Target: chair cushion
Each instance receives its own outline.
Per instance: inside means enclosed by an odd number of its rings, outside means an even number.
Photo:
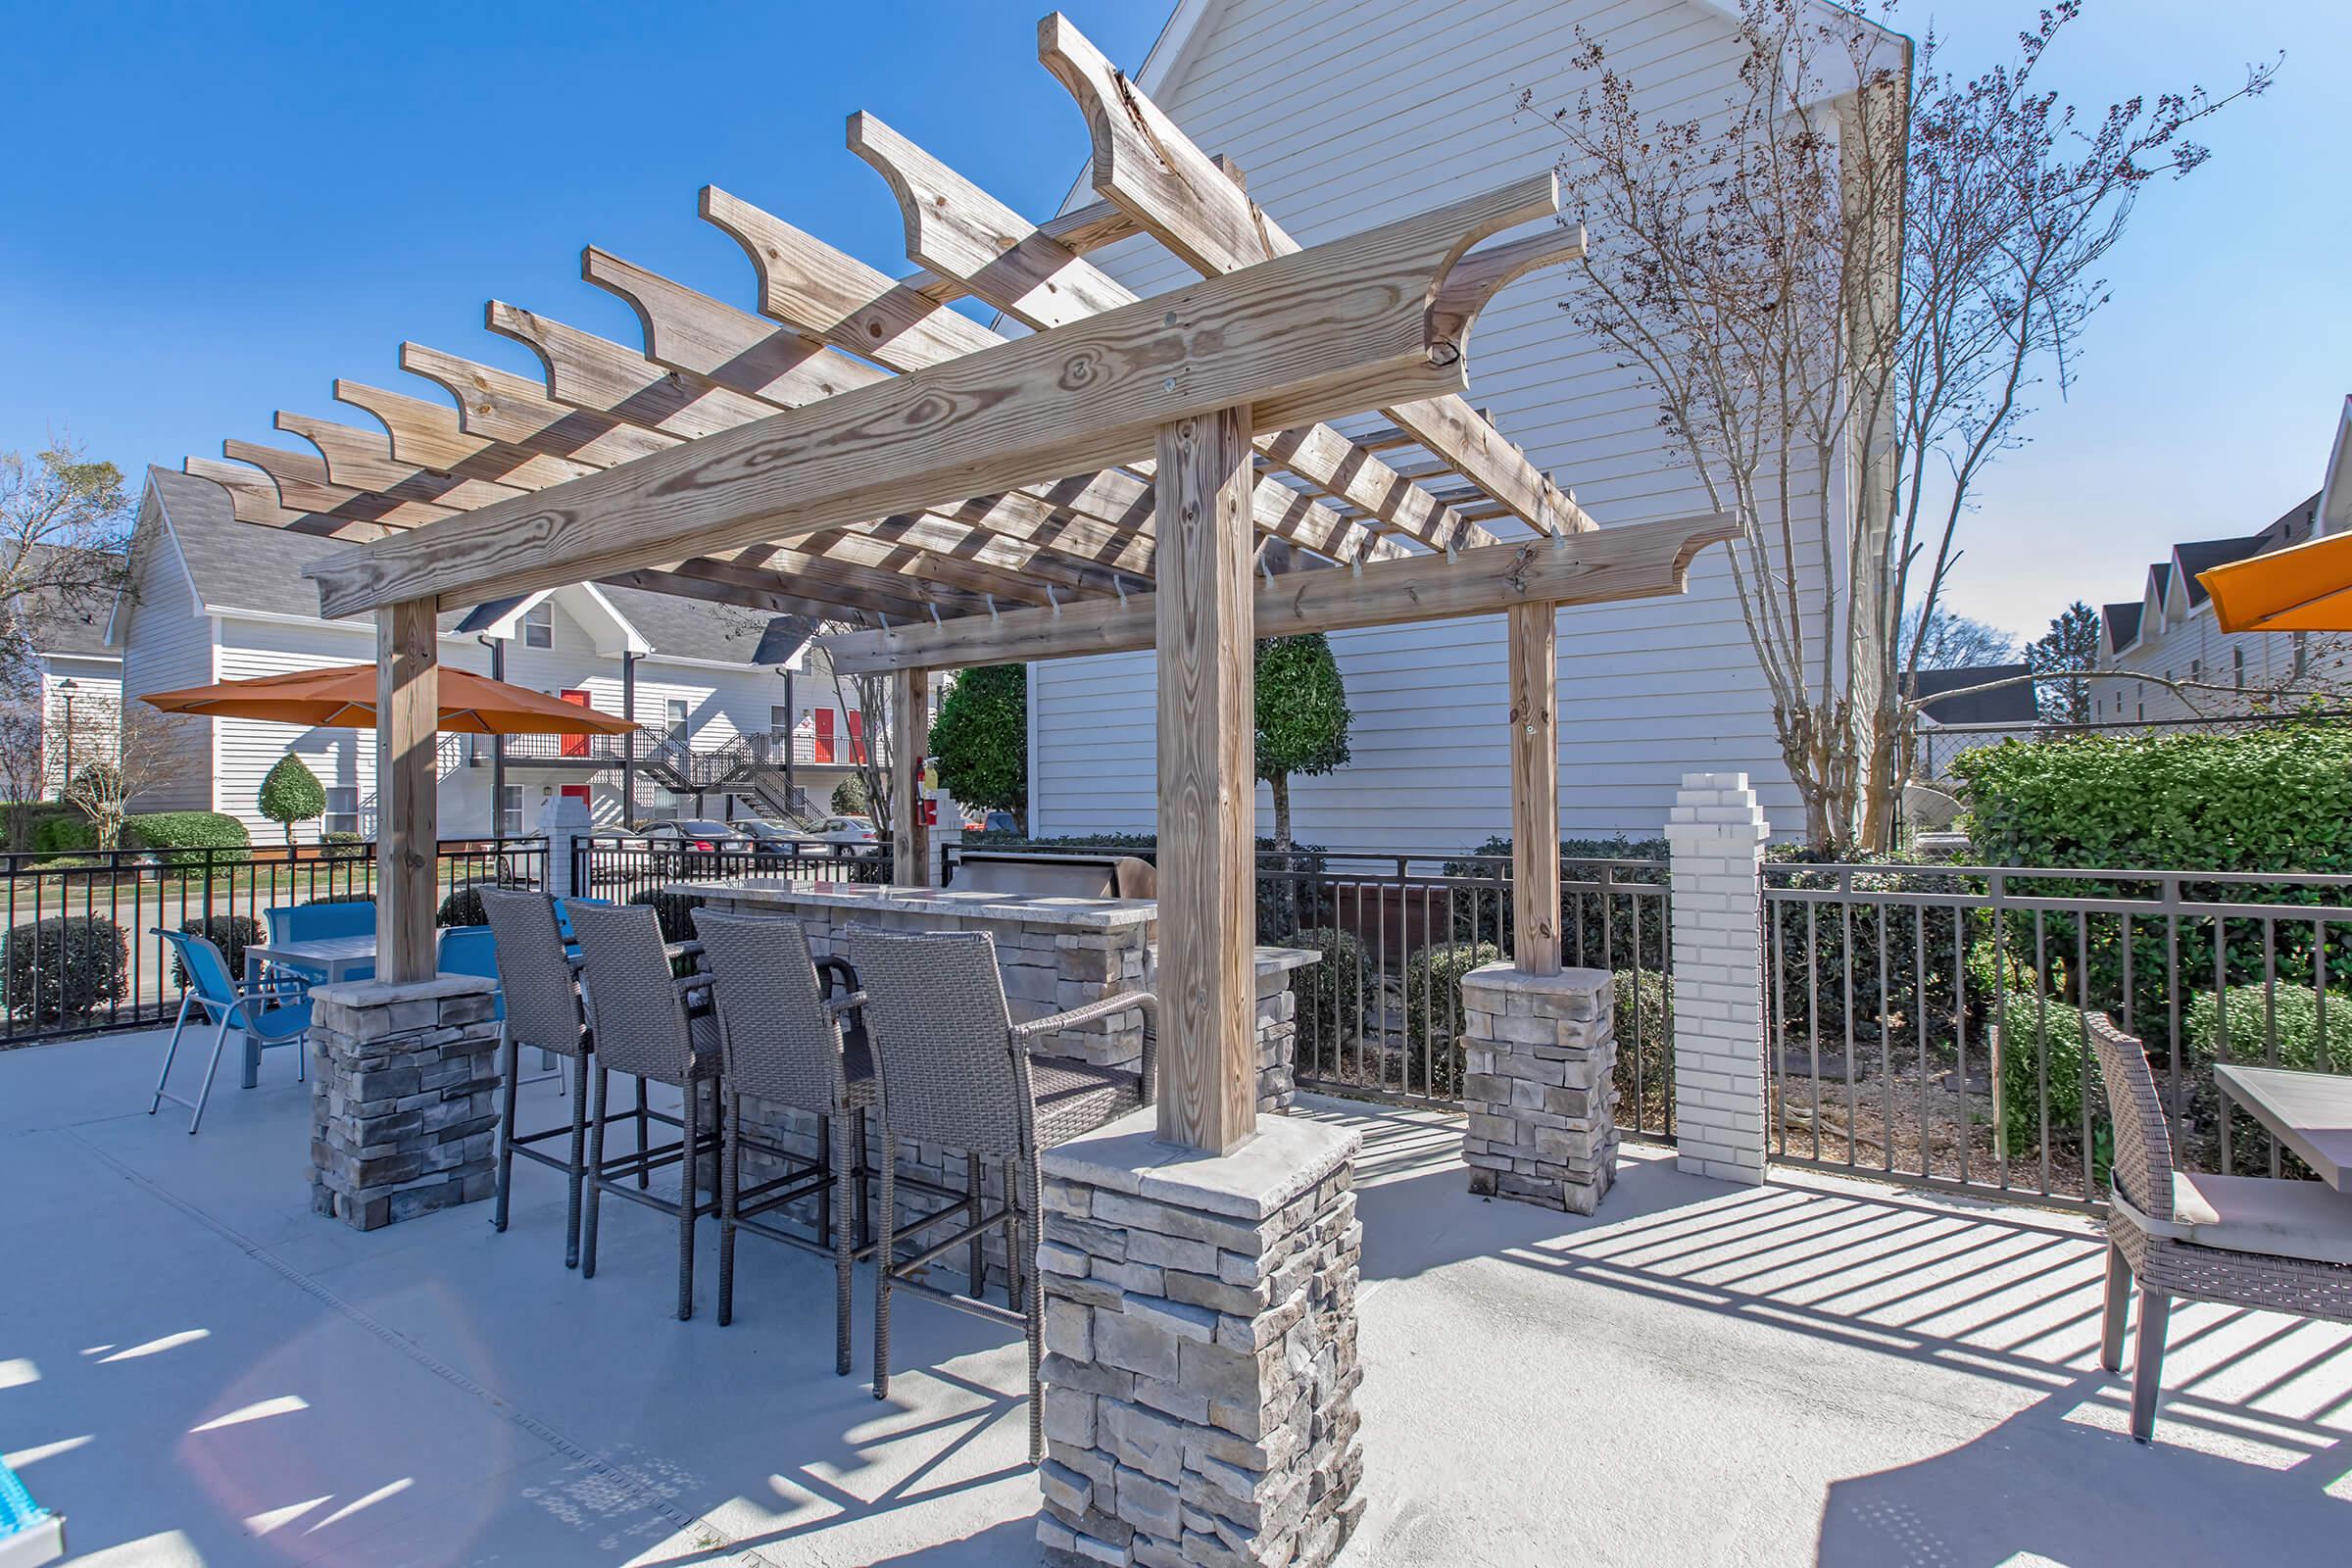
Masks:
[[[2181,1231],[2180,1239],[2198,1246],[2352,1266],[2352,1198],[2319,1181],[2238,1177],[2176,1172],[2174,1224]]]

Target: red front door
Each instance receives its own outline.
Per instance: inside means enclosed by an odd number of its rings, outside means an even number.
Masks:
[[[566,759],[587,759],[590,755],[590,737],[583,735],[565,735],[561,738],[561,756]],[[593,707],[590,693],[584,690],[565,689],[558,693],[561,700],[583,708]],[[566,796],[572,795],[574,787],[566,786],[564,792]],[[586,790],[583,786],[579,790],[579,798],[586,799]]]
[[[818,709],[811,711],[812,735],[811,761],[820,764],[831,763],[834,760],[834,714],[831,709]]]
[[[591,795],[590,787],[586,785],[563,785],[560,792],[564,798],[577,800],[584,804],[590,803]]]
[[[851,755],[850,760],[853,763],[863,764],[867,760],[862,738],[862,712],[858,710],[847,710],[845,714],[848,730]]]

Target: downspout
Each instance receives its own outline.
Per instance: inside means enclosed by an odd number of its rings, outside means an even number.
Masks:
[[[783,739],[787,816],[791,818],[798,808],[799,800],[794,771],[797,729],[794,673],[789,666],[781,671],[784,686],[786,726]]]
[[[506,757],[505,738],[503,734],[493,734],[492,739],[493,784],[491,837],[496,839],[504,837],[504,803]],[[484,635],[476,639],[489,650],[491,679],[501,682],[505,680],[505,640]]]
[[[624,650],[622,657],[622,695],[623,714],[630,726],[624,735],[621,826],[625,829],[633,826],[635,814],[635,774],[637,735],[636,721],[636,663],[639,657],[636,653]]]

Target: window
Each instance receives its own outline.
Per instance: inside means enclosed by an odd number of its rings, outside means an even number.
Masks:
[[[359,792],[355,786],[326,786],[323,791],[325,799],[325,809],[322,819],[322,831],[329,833],[356,833],[360,830],[358,817]]]
[[[552,647],[553,608],[551,599],[543,599],[522,616],[523,643],[526,648],[547,649]]]
[[[2201,659],[2192,659],[2189,668],[2189,681],[2194,682],[2201,680],[2202,673],[2201,666]]]
[[[686,700],[673,698],[665,702],[665,717],[667,729],[672,737],[682,741],[687,737],[688,713],[688,704]]]
[[[2243,690],[2245,683],[2245,662],[2243,648],[2232,650],[2232,668],[2233,686],[2239,690]]]
[[[771,738],[782,740],[789,737],[791,729],[791,720],[789,708],[781,705],[771,705],[769,731]]]
[[[496,829],[499,837],[520,837],[523,832],[523,795],[521,786],[506,785],[501,792]]]

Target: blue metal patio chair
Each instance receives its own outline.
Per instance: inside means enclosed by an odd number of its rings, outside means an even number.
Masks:
[[[584,896],[576,896],[569,898],[558,898],[553,901],[556,921],[562,940],[567,949],[576,951],[577,939],[573,931],[567,906],[583,905],[595,906],[608,906],[613,902],[610,899]]]
[[[277,943],[309,941],[353,936],[372,936],[376,930],[376,906],[372,900],[334,901],[270,907],[265,911],[270,940]],[[272,962],[272,968],[294,976],[307,986],[325,983],[326,971],[298,964]],[[371,966],[356,966],[345,973],[345,980],[371,978]]]
[[[311,1023],[313,1004],[299,981],[283,977],[247,986],[236,982],[220,950],[207,937],[157,927],[151,933],[172,946],[187,985],[150,1105],[152,1115],[166,1099],[192,1109],[189,1134],[197,1131],[227,1035],[232,1027],[247,1029],[259,1037],[264,1048],[291,1043],[297,1046],[298,1080],[306,1075],[298,1046]],[[179,1041],[192,1009],[200,1012],[207,1023],[218,1022],[216,1039],[197,1097],[193,1101],[168,1092],[167,1085]]]
[[[492,929],[489,925],[448,927],[441,930],[438,940],[436,967],[438,973],[487,977],[496,980],[500,977]],[[506,1020],[505,1001],[503,987],[494,994],[492,1017],[502,1023]]]

